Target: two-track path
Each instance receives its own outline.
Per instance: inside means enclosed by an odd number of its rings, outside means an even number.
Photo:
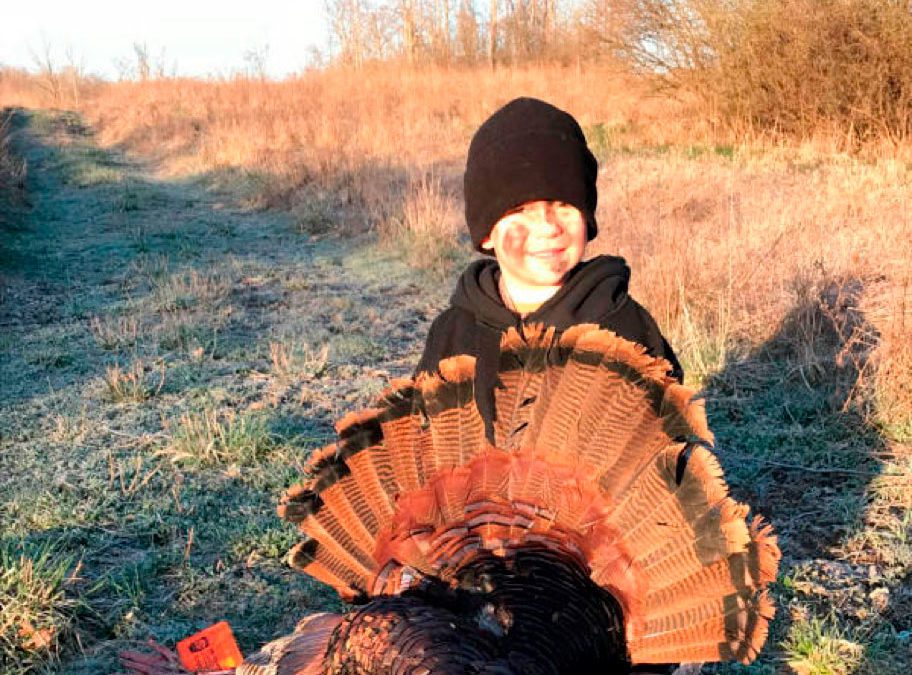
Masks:
[[[0,545],[13,557],[39,558],[43,550],[70,564],[62,581],[49,568],[37,573],[64,594],[45,608],[37,598],[24,598],[35,612],[50,611],[49,626],[62,645],[56,672],[112,672],[116,649],[132,639],[174,640],[211,621],[229,617],[245,650],[290,628],[304,613],[332,601],[323,590],[286,570],[282,556],[297,535],[273,515],[280,491],[294,479],[294,466],[308,449],[328,438],[337,415],[367,403],[389,377],[410,374],[432,315],[444,304],[450,285],[431,281],[367,240],[315,239],[298,231],[290,215],[242,208],[230,194],[211,192],[201,178],[163,179],[151,166],[114,149],[99,148],[77,115],[54,112],[20,112],[15,117],[15,147],[28,163],[27,195],[32,207],[0,236]],[[0,671],[14,673],[40,668],[45,654],[21,652]]]

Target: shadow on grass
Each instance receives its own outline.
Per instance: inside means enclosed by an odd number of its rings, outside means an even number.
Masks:
[[[854,562],[845,553],[846,542],[868,528],[866,518],[875,484],[882,471],[889,444],[872,423],[863,374],[869,376],[867,360],[879,337],[859,308],[865,285],[858,279],[824,279],[795,281],[800,301],[784,319],[776,335],[746,357],[736,361],[706,383],[707,413],[716,438],[716,451],[735,496],[772,522],[778,535],[783,558],[774,593],[778,611],[762,658],[750,667],[731,665],[715,667],[714,673],[766,673],[791,672],[812,673],[909,673],[909,653],[895,637],[905,623],[888,604],[877,607],[869,600],[872,589],[886,588],[894,597],[903,582],[878,568]]]

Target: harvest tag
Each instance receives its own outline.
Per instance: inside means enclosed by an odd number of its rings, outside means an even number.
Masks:
[[[194,673],[217,670],[233,669],[240,665],[243,659],[228,622],[221,621],[177,643],[177,651],[183,666]]]

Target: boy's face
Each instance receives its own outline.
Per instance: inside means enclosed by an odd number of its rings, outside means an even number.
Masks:
[[[551,287],[561,285],[568,272],[574,268],[582,258],[587,239],[585,217],[576,207],[562,202],[539,200],[525,203],[507,213],[497,221],[490,234],[481,244],[484,249],[493,250],[504,276],[515,284],[531,287]]]

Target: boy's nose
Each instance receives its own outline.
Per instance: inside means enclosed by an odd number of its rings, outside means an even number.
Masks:
[[[550,203],[538,205],[533,214],[536,226],[535,231],[540,236],[556,236],[562,232],[562,227],[560,221],[557,216],[555,206]]]

